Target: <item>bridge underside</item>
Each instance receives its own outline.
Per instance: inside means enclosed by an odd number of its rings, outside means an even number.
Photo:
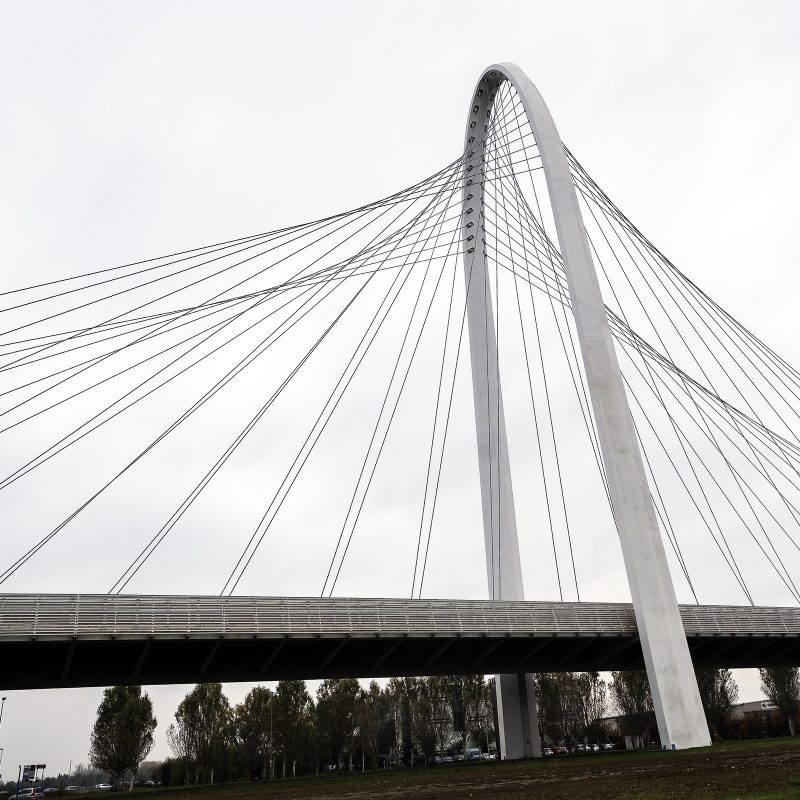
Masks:
[[[0,690],[17,689],[220,681],[261,681],[294,678],[409,676],[413,675],[633,669],[644,667],[632,606],[624,604],[322,598],[240,598],[157,596],[7,595],[0,597]],[[682,606],[681,615],[695,667],[749,667],[800,665],[800,609],[715,606]]]

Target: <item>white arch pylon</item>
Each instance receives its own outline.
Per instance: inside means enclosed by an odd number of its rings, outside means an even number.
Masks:
[[[485,138],[496,92],[505,80],[513,85],[523,105],[539,151],[550,198],[610,494],[631,593],[662,746],[674,749],[709,745],[710,738],[642,458],[568,161],[551,114],[535,86],[517,65],[506,63],[488,66],[477,83],[468,114],[465,149],[474,168],[464,174],[462,219],[468,319],[489,593],[491,599],[522,600],[524,596],[489,279],[486,262],[482,209]],[[496,678],[501,750],[505,759],[541,755],[532,679],[529,675],[504,675]]]

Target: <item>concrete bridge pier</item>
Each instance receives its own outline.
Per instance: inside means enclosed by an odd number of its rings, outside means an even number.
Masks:
[[[521,759],[541,756],[541,741],[538,726],[538,718],[534,683],[532,675],[523,673],[499,675],[495,677],[501,755],[502,759]]]

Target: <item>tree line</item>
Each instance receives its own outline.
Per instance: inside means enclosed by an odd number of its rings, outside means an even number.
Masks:
[[[159,778],[164,784],[213,783],[220,780],[287,777],[335,769],[363,770],[431,764],[444,755],[471,752],[500,755],[496,733],[497,715],[493,681],[482,676],[436,676],[416,678],[391,678],[384,687],[373,681],[365,688],[355,679],[324,679],[312,697],[304,680],[282,680],[273,688],[254,686],[241,703],[232,706],[219,683],[199,683],[182,700],[166,733],[173,755],[161,764]],[[650,688],[644,671],[612,672],[608,682],[597,673],[535,673],[540,735],[544,745],[614,741],[620,736],[630,736],[639,747],[658,743]],[[150,699],[138,686],[105,689],[91,738],[91,766],[108,773],[114,784],[135,773],[152,748],[156,723]],[[697,671],[698,685],[712,736],[716,739],[753,735],[730,717],[739,691],[729,669]],[[760,671],[763,693],[777,705],[793,736],[800,703],[800,672],[796,669],[764,669]]]
[[[495,739],[490,685],[480,676],[438,676],[425,678],[392,678],[384,688],[373,680],[366,689],[355,679],[326,679],[320,684],[313,699],[304,681],[288,680],[279,682],[274,690],[263,686],[254,687],[240,704],[232,706],[217,683],[198,684],[182,701],[166,734],[174,756],[161,768],[170,783],[213,783],[220,775],[227,780],[233,776],[257,778],[285,777],[334,769],[375,769],[391,765],[410,766],[432,762],[437,753],[473,746],[488,752]]]
[[[582,673],[540,673],[535,676],[540,731],[543,744],[553,744],[608,741],[614,733],[631,738],[635,747],[646,747],[659,744],[653,701],[647,676],[644,671],[620,671],[611,673],[611,681],[605,682],[596,672]],[[777,707],[777,713],[768,711],[735,717],[732,712],[739,699],[738,688],[730,669],[697,669],[695,675],[712,741],[782,735],[787,729],[791,736],[796,735],[796,725],[800,709],[800,670],[796,668],[759,668],[761,691]]]

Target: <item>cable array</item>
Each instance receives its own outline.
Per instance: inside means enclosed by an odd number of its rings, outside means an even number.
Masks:
[[[198,453],[203,466],[159,528],[141,541],[107,590],[126,591],[196,504],[267,427],[298,385],[315,385],[298,441],[264,497],[251,530],[234,547],[218,591],[231,595],[282,529],[289,496],[314,496],[309,470],[353,402],[372,395],[375,403],[361,414],[352,473],[339,475],[342,519],[331,521],[319,594],[333,596],[363,538],[376,479],[404,449],[421,454],[409,490],[416,497],[413,529],[401,559],[408,564],[411,597],[422,597],[440,531],[449,527],[440,514],[455,437],[475,436],[462,428],[458,387],[465,365],[467,299],[476,247],[486,254],[493,323],[508,431],[521,538],[531,541],[537,555],[536,585],[561,600],[582,599],[593,553],[613,542],[614,513],[574,320],[569,286],[557,240],[541,158],[519,96],[509,82],[496,92],[484,136],[438,172],[389,197],[324,219],[0,292],[0,436],[14,437],[14,462],[0,473],[0,494],[23,481],[33,481],[45,465],[65,470],[72,453],[102,442],[101,433],[148,409],[169,413],[72,511],[26,543],[0,574],[5,584],[152,453],[215,409],[237,408],[238,387],[252,385],[260,371],[269,373],[269,387],[234,424],[235,434],[216,454]],[[697,603],[713,571],[751,605],[764,569],[791,601],[800,601],[796,572],[800,518],[800,373],[723,308],[663,255],[609,198],[572,154],[567,150],[659,522],[685,589]],[[464,187],[482,181],[483,201],[477,228],[463,229]],[[413,412],[419,445],[399,441],[398,420]],[[43,445],[25,434],[34,426],[59,432]],[[501,553],[486,554],[493,581]],[[499,509],[491,508],[491,525],[500,525]]]

